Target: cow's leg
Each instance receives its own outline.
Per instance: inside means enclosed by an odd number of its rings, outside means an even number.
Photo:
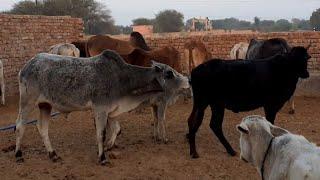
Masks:
[[[48,134],[49,122],[51,115],[52,106],[50,104],[46,103],[41,103],[38,105],[40,112],[40,117],[37,123],[37,127],[41,137],[42,137],[45,147],[49,154],[49,159],[50,157],[51,161],[56,162],[62,159],[57,155],[55,151],[52,147]]]
[[[168,141],[167,137],[166,136],[166,130],[165,117],[166,105],[160,105],[157,110],[157,117],[160,128],[160,136],[161,134],[160,140],[161,140],[165,143],[169,142]]]
[[[295,107],[294,96],[292,96],[289,100],[289,102],[288,102],[290,106],[289,114],[294,114],[295,112]]]
[[[109,119],[111,118],[108,119],[107,128],[106,135],[107,139],[107,150],[111,150],[114,147],[117,136],[121,134],[121,128],[119,122],[115,119]]]
[[[153,138],[155,143],[160,140],[159,124],[158,115],[158,106],[152,106],[152,113],[154,121],[153,130]]]
[[[109,157],[105,155],[104,148],[104,143],[103,143],[106,137],[106,129],[108,120],[106,119],[108,118],[107,115],[106,108],[104,107],[96,107],[94,108],[95,120],[96,130],[97,136],[98,150],[99,162],[101,165],[105,165],[109,162],[108,158]]]
[[[5,105],[5,84],[4,80],[3,67],[1,61],[0,64],[0,80],[1,88],[0,86],[1,90],[0,88],[1,103],[3,105]]]
[[[276,115],[281,108],[282,108],[283,104],[279,105],[269,105],[264,107],[265,114],[266,118],[270,123],[274,124],[275,118],[276,120]]]
[[[207,106],[207,105],[202,106],[196,105],[194,103],[193,109],[190,115],[188,120],[189,132],[187,135],[188,141],[189,139],[190,150],[190,154],[192,158],[198,158],[199,156],[196,149],[195,141],[195,137],[196,133],[202,122],[204,116],[204,112]]]
[[[222,126],[224,115],[224,107],[223,105],[219,105],[215,106],[211,105],[212,116],[211,119],[210,123],[210,127],[215,134],[223,145],[227,151],[231,156],[235,156],[236,154],[236,153],[229,143],[225,137],[223,133]]]
[[[16,146],[15,153],[16,161],[19,162],[23,162],[24,160],[22,156],[21,146],[21,142],[24,134],[25,128],[24,121],[28,119],[30,114],[34,108],[34,105],[31,100],[24,98],[25,96],[21,97],[20,96],[19,109],[18,116],[16,122],[16,131],[15,129],[16,137]]]
[[[1,104],[4,105],[5,105],[5,85],[3,79],[1,81],[1,94],[0,92],[1,98]]]

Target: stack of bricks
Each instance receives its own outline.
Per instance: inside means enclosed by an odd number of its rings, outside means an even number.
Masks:
[[[152,48],[162,47],[169,46],[173,46],[179,50],[181,57],[181,64],[186,70],[188,62],[184,59],[184,45],[187,41],[191,39],[200,40],[204,43],[209,50],[213,56],[213,58],[220,58],[229,59],[229,55],[232,48],[236,43],[243,42],[249,42],[253,38],[262,39],[266,39],[278,37],[286,39],[291,46],[308,46],[310,42],[312,45],[309,52],[312,57],[309,64],[309,68],[311,72],[320,72],[320,32],[308,32],[293,32],[271,33],[253,33],[231,34],[209,34],[188,36],[184,35],[162,36],[146,37],[147,44]]]
[[[6,86],[6,95],[10,96],[18,94],[18,74],[20,70],[25,64],[29,60],[38,53],[48,51],[49,47],[55,44],[74,41],[83,37],[83,23],[82,19],[76,18],[72,18],[69,16],[40,16],[10,15],[0,14],[0,59],[4,65],[4,74]]]

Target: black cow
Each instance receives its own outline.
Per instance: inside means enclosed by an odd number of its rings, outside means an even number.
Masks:
[[[251,59],[249,60],[258,59],[262,59],[267,58],[273,56],[277,54],[282,54],[287,53],[290,51],[290,47],[286,41],[285,39],[279,38],[271,38],[273,39],[261,40],[251,39],[249,44],[246,56],[246,59]]]
[[[231,156],[236,154],[224,136],[222,129],[222,124],[224,116],[224,112],[225,108],[237,113],[238,112],[253,110],[262,106],[265,111],[266,119],[273,124],[277,113],[281,109],[285,102],[291,97],[295,90],[297,81],[299,77],[308,79],[309,75],[307,68],[307,62],[310,57],[305,47],[294,47],[290,52],[282,55],[276,55],[267,59],[257,60],[235,60],[225,61],[221,59],[214,59],[204,63],[195,68],[191,74],[191,82],[194,100],[192,112],[188,120],[189,130],[188,138],[190,146],[190,155],[194,158],[198,157],[195,144],[195,135],[203,119],[205,109],[210,105],[212,113],[210,127]]]

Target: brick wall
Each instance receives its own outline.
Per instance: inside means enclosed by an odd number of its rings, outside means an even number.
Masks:
[[[135,25],[137,26],[132,26],[134,32],[135,31],[140,33],[144,36],[147,35],[151,35],[153,32],[153,26],[151,25]]]
[[[17,79],[19,71],[26,62],[37,53],[47,51],[50,46],[59,43],[73,41],[83,37],[83,20],[76,18],[72,18],[68,16],[33,16],[11,15],[0,14],[0,58],[4,65],[4,74],[6,86],[6,95],[10,96],[18,94],[18,81]]]
[[[250,38],[266,39],[270,38],[279,37],[286,39],[290,45],[295,46],[307,46],[311,41],[312,45],[309,51],[312,57],[309,64],[309,68],[311,72],[320,72],[320,32],[286,32],[282,33],[250,33],[228,34],[215,34],[193,35],[183,34],[179,35],[175,34],[174,35],[158,36],[160,35],[154,36],[146,37],[146,41],[150,46],[152,48],[169,46],[173,46],[178,49],[182,57],[184,57],[184,45],[187,40],[194,39],[202,40],[206,46],[212,54],[214,58],[229,58],[230,51],[234,45],[239,42],[249,42]],[[181,63],[185,70],[186,73],[187,64],[186,60],[182,58]]]

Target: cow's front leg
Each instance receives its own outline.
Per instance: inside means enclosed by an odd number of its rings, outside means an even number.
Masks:
[[[97,137],[98,149],[99,163],[102,165],[107,165],[105,164],[109,163],[108,156],[105,155],[104,148],[104,141],[106,138],[106,134],[107,120],[108,116],[106,110],[106,108],[101,106],[99,106],[94,108],[95,120],[96,129]]]
[[[160,140],[159,129],[159,123],[157,113],[158,115],[157,111],[158,113],[158,106],[152,106],[152,113],[154,121],[153,132],[153,138],[155,143]]]
[[[160,135],[159,133],[160,139],[161,141],[165,143],[169,142],[168,141],[168,139],[166,135],[166,131],[165,116],[166,107],[168,106],[164,105],[160,105],[157,109],[157,116],[159,127],[160,131],[159,129]]]

